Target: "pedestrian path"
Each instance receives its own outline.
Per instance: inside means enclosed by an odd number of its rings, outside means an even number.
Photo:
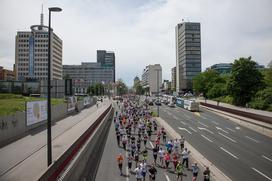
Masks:
[[[47,169],[46,150],[47,150],[46,143],[47,133],[47,129],[33,135],[30,135],[16,141],[0,149],[0,180],[37,180],[41,173]],[[96,120],[109,105],[109,101],[105,101],[102,103],[100,103],[99,107],[93,106],[78,113],[80,114],[72,115],[58,122],[52,126],[52,151],[53,161],[57,159],[84,131],[86,129]]]

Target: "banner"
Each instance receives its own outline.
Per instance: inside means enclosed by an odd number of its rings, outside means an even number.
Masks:
[[[68,112],[71,111],[75,110],[75,107],[77,102],[77,98],[74,96],[70,97],[68,97],[68,101],[67,99],[68,103],[68,110],[67,108]]]
[[[84,98],[83,102],[84,106],[90,105],[91,103],[91,99],[88,95],[88,97],[84,97]]]
[[[47,120],[47,101],[45,100],[43,101],[39,101],[27,102],[26,105],[26,122],[27,126],[29,126],[45,120]]]

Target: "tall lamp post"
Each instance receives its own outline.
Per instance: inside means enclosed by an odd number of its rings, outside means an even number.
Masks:
[[[47,164],[48,166],[51,165],[52,161],[52,151],[51,132],[51,12],[58,12],[62,11],[62,9],[58,7],[50,7],[49,10],[49,19],[48,38],[48,85],[47,94],[48,92],[47,101],[47,139]]]
[[[159,118],[159,73],[160,69],[156,69],[157,75],[157,101],[158,103],[157,108],[157,112]]]

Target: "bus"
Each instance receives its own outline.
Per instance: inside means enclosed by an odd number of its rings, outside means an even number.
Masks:
[[[199,103],[194,101],[195,100],[184,100],[184,109],[186,109],[190,111],[199,111]]]

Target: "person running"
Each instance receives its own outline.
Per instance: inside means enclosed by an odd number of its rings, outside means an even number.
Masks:
[[[140,164],[142,172],[143,180],[144,181],[145,181],[145,179],[147,171],[147,165],[145,161],[141,161],[143,162]]]
[[[143,139],[145,148],[146,148],[146,146],[148,138],[147,134],[144,134],[144,135]]]
[[[203,173],[204,179],[204,181],[210,181],[210,172],[209,167],[206,167],[206,168]]]
[[[177,139],[175,139],[173,144],[174,146],[174,151],[177,155],[178,153],[178,148],[180,144],[180,141]]]
[[[172,158],[173,166],[174,164],[174,169],[176,169],[178,162],[178,157],[176,153],[174,153]]]
[[[128,169],[130,173],[131,171],[133,158],[131,154],[129,154],[127,159],[128,161]]]
[[[120,138],[121,134],[120,136],[120,131],[118,130],[116,131],[117,145],[120,146]]]
[[[155,176],[156,178],[157,171],[154,164],[152,164],[148,171],[149,173],[149,180],[151,181],[155,181]]]
[[[193,176],[195,179],[196,181],[197,178],[199,169],[197,164],[196,161],[193,165],[192,163],[192,170]]]
[[[120,175],[123,175],[122,170],[123,163],[124,159],[121,153],[118,153],[120,154],[116,157],[118,165],[120,171]]]
[[[166,141],[166,133],[163,129],[162,134],[164,144]]]
[[[137,181],[142,181],[143,176],[142,175],[142,170],[140,165],[137,167],[136,167],[134,171],[135,175]]]
[[[123,149],[126,150],[127,139],[126,135],[123,135],[122,140]]]
[[[182,164],[183,166],[185,162],[186,166],[187,170],[188,169],[189,159],[188,161],[189,157],[189,153],[191,153],[186,149],[188,148],[185,148],[182,153]]]
[[[169,164],[171,159],[170,155],[167,151],[164,156],[165,166],[166,170],[167,169],[169,168]]]
[[[183,150],[184,146],[185,139],[182,135],[180,141],[179,139],[180,143],[180,147],[181,151]]]
[[[139,151],[137,149],[134,154],[135,166],[136,168],[139,161]]]
[[[159,151],[160,152],[158,152],[161,166],[163,166],[163,160],[165,152],[161,147]]]
[[[183,166],[180,161],[179,161],[176,168],[177,180],[178,181],[180,179],[182,181],[183,170]]]
[[[147,161],[148,153],[147,149],[145,148],[142,152],[143,157],[143,161],[146,162]]]
[[[156,163],[158,152],[159,150],[157,146],[156,145],[153,149],[153,153],[154,163],[156,166],[157,162]]]

